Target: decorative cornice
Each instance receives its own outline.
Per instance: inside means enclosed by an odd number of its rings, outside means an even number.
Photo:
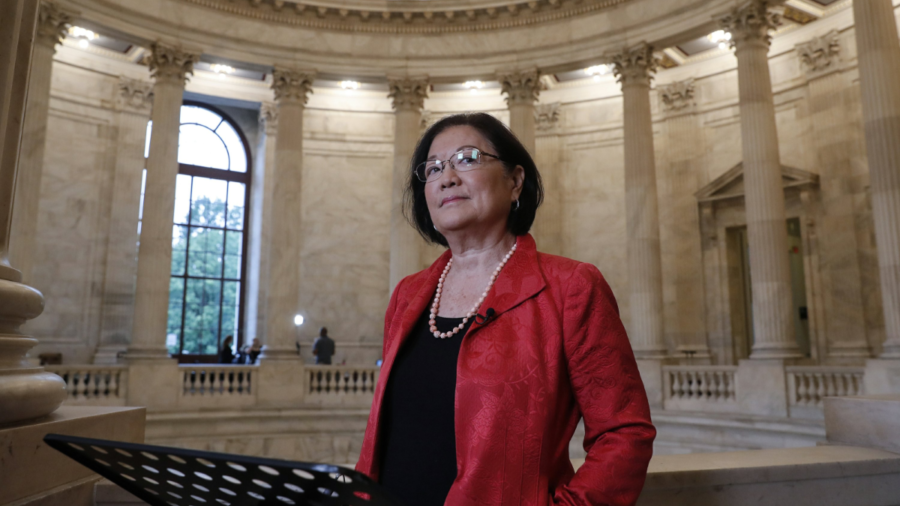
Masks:
[[[193,65],[199,61],[199,55],[186,52],[180,48],[159,42],[156,42],[151,45],[151,52],[147,59],[150,69],[151,75],[157,83],[167,81],[176,83],[182,86],[186,81],[188,76],[193,74]]]
[[[536,68],[531,70],[502,72],[498,73],[497,78],[501,86],[501,93],[506,95],[506,101],[508,105],[533,104],[537,101],[542,87],[540,79],[541,75],[540,71]]]
[[[560,113],[560,102],[553,102],[555,103],[536,104],[534,113],[536,129],[539,131],[549,131],[555,129],[558,125]]]
[[[62,42],[67,30],[73,19],[72,14],[59,8],[58,5],[52,2],[44,1],[40,4],[36,38],[36,42],[55,48],[57,44]]]
[[[272,102],[263,102],[260,108],[259,121],[264,130],[267,135],[272,135],[277,131],[278,111],[278,107],[276,103]]]
[[[388,77],[389,90],[388,97],[392,99],[392,106],[395,111],[412,109],[417,111],[421,110],[424,105],[424,99],[427,98],[429,87],[429,81],[428,77],[412,78],[407,77],[397,78]]]
[[[652,76],[656,71],[660,62],[654,55],[653,47],[643,44],[632,49],[624,51],[615,55],[611,58],[613,65],[613,72],[617,79],[623,86],[634,83],[641,83],[648,84]]]
[[[120,75],[118,85],[117,106],[121,109],[125,109],[137,112],[149,112],[152,105],[153,84],[147,81],[131,79]]]
[[[675,82],[659,87],[658,91],[665,111],[672,113],[681,112],[695,106],[695,82],[692,78],[684,81]]]
[[[836,30],[832,30],[822,36],[817,37],[796,46],[796,50],[807,73],[812,74],[818,74],[837,68],[840,57],[840,51],[839,34]]]
[[[762,42],[769,46],[771,40],[770,31],[778,28],[781,24],[781,15],[783,0],[751,0],[720,19],[721,27],[732,34],[730,43],[733,48],[737,48],[742,42]]]
[[[190,3],[234,14],[261,20],[289,24],[308,28],[337,31],[395,34],[427,34],[484,31],[521,27],[550,22],[578,16],[620,5],[632,0],[539,0],[524,2],[511,2],[507,5],[479,8],[463,8],[435,10],[418,9],[410,10],[370,10],[321,6],[302,1],[268,0],[183,0]]]
[[[274,91],[276,102],[294,101],[299,102],[303,105],[307,104],[309,94],[312,93],[312,86],[315,75],[315,71],[308,71],[285,68],[276,66],[273,70],[272,88]]]

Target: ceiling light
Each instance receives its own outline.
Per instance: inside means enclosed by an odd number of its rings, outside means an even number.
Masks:
[[[305,319],[304,318],[301,314],[296,314],[294,317],[293,321],[295,326],[299,327],[303,324]]]
[[[603,64],[600,65],[592,66],[588,68],[584,69],[584,73],[588,75],[593,77],[594,81],[599,81],[601,78],[601,76],[608,74],[611,70],[609,65]]]
[[[712,44],[717,44],[720,49],[726,49],[730,46],[730,42],[732,38],[732,34],[723,30],[718,30],[708,35],[707,34],[707,38]]]
[[[71,26],[68,30],[68,35],[77,40],[77,43],[80,48],[85,49],[90,45],[90,41],[97,39],[99,35],[92,31],[78,26]]]
[[[236,70],[232,67],[227,65],[219,64],[211,64],[211,70],[217,74],[218,74],[221,79],[225,79],[227,75],[231,74]]]
[[[356,90],[360,88],[360,83],[355,81],[341,81],[340,84],[341,88],[347,90]]]

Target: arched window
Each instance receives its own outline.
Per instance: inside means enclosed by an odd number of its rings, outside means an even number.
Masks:
[[[167,349],[182,361],[208,361],[216,355],[225,337],[233,334],[236,344],[241,341],[243,288],[244,284],[246,239],[245,216],[250,184],[248,143],[235,123],[222,112],[206,105],[187,102],[182,106],[178,154],[179,170],[176,187],[169,303]]]

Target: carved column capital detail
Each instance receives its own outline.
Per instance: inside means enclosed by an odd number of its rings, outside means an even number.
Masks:
[[[622,51],[612,57],[613,68],[613,72],[617,79],[623,86],[628,84],[641,82],[648,83],[659,66],[659,60],[654,56],[652,47],[646,44],[642,45],[632,49]]]
[[[273,70],[273,75],[272,88],[274,92],[276,102],[294,101],[305,105],[308,100],[308,96],[312,91],[312,85],[315,78],[315,71],[299,70],[276,66]]]
[[[659,87],[658,90],[664,111],[671,113],[681,112],[692,109],[696,105],[695,98],[695,82],[692,78],[684,81],[675,82],[665,85]]]
[[[537,101],[542,87],[540,80],[541,74],[537,68],[529,70],[498,73],[497,78],[501,85],[501,93],[506,94],[506,100],[508,105],[532,104]]]
[[[277,131],[278,113],[278,108],[277,103],[271,102],[263,102],[260,108],[259,121],[267,135],[272,135]]]
[[[720,24],[723,29],[731,33],[731,47],[736,48],[744,42],[762,42],[768,46],[771,41],[770,31],[775,29],[781,25],[783,7],[780,7],[784,0],[751,0],[720,19]]]
[[[397,78],[388,77],[389,90],[388,97],[392,99],[392,106],[395,111],[404,110],[413,110],[420,111],[424,106],[424,101],[427,97],[430,84],[428,77],[412,78],[407,77]]]
[[[560,102],[553,102],[555,103],[540,104],[536,104],[534,113],[536,128],[539,131],[547,132],[553,130],[558,126],[560,114]]]
[[[837,69],[840,58],[840,51],[839,34],[836,30],[832,30],[822,36],[817,37],[796,46],[796,50],[805,70],[809,74],[819,74],[830,70]]]
[[[46,45],[53,48],[62,41],[73,18],[72,14],[59,8],[55,3],[45,1],[40,4],[38,23],[36,37],[36,42]]]
[[[130,110],[137,112],[149,112],[152,105],[153,85],[151,82],[127,78],[120,75],[118,85],[118,91],[116,103],[118,108]]]
[[[151,75],[157,83],[162,82],[173,82],[183,86],[189,75],[193,74],[193,65],[199,61],[199,55],[186,52],[179,47],[171,46],[160,42],[156,42],[151,45],[151,52],[148,56],[148,61],[150,69]]]

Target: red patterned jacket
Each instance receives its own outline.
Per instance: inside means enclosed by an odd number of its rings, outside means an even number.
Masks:
[[[519,236],[517,249],[497,279],[481,310],[494,309],[497,315],[483,326],[473,323],[462,343],[457,370],[455,417],[458,474],[447,497],[445,505],[634,505],[643,486],[655,436],[645,392],[612,292],[601,274],[593,265],[537,252],[532,236]],[[404,278],[395,289],[386,313],[382,371],[377,385],[357,469],[378,480],[380,414],[384,393],[398,350],[433,297],[439,276],[450,257],[449,250],[428,269]],[[575,473],[569,459],[568,444],[582,415],[585,421],[586,463]]]

